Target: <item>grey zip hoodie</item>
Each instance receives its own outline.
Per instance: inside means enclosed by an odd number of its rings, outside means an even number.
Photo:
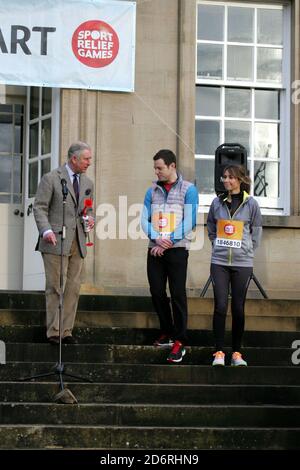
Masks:
[[[212,242],[212,252],[211,263],[221,265],[245,267],[249,267],[253,266],[254,251],[259,245],[262,233],[262,218],[259,206],[256,200],[243,191],[243,201],[237,209],[232,217],[226,203],[227,195],[221,195],[213,200],[209,212],[207,222],[208,234],[209,238]],[[225,240],[221,238],[217,231],[218,221],[222,221],[218,225],[223,224],[224,229],[231,233],[232,229],[231,222],[239,221],[243,223],[242,238],[240,242],[234,242],[230,240],[230,235]],[[240,247],[234,247],[235,243],[240,245]]]

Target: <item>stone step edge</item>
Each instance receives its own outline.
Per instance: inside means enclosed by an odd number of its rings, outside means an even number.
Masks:
[[[73,425],[61,425],[57,424],[53,425],[48,425],[38,424],[34,425],[30,424],[16,424],[14,425],[0,424],[0,429],[11,428],[20,428],[24,429],[31,428],[40,428],[44,429],[49,428],[59,429],[63,428],[72,429],[100,429],[123,430],[129,431],[133,429],[149,431],[149,430],[164,431],[166,430],[166,427],[154,426],[126,426],[104,425],[81,425],[77,424]],[[203,427],[187,426],[181,427],[177,426],[171,427],[172,431],[179,431],[181,432],[185,429],[193,430],[197,431],[214,430],[222,430],[226,432],[243,431],[277,431],[285,431],[300,432],[300,426],[291,428],[287,427],[249,427],[245,428],[240,426],[230,427],[208,427],[210,426]]]
[[[300,389],[300,384],[296,385],[294,384],[290,385],[270,384],[242,384],[204,383],[180,383],[176,382],[160,383],[138,382],[132,382],[128,383],[122,382],[85,382],[65,381],[68,385],[77,386],[85,385],[92,386],[97,386],[117,387],[121,386],[134,387],[155,387],[168,388],[171,386],[175,388],[210,388],[216,388],[239,389],[259,388],[263,389],[276,388],[281,390],[286,389]],[[0,381],[0,386],[25,384],[32,387],[35,386],[51,386],[55,385],[55,381],[28,381],[19,379],[21,380],[11,380]],[[14,402],[17,403],[25,403],[23,402]],[[5,401],[0,403],[6,403]]]
[[[177,409],[181,408],[200,409],[210,408],[223,409],[221,408],[240,409],[256,409],[254,408],[263,409],[275,409],[300,410],[300,405],[295,405],[269,404],[271,403],[263,404],[255,404],[251,405],[241,404],[206,404],[202,405],[196,404],[167,404],[146,402],[136,403],[119,403],[115,402],[97,403],[89,403],[81,402],[75,405],[78,407],[83,407],[88,408],[95,407],[99,408],[102,407],[107,408],[111,407],[115,408],[119,407],[128,408],[135,408],[144,407]],[[61,403],[49,402],[8,402],[0,401],[0,406],[24,407],[29,406],[41,407],[54,406],[61,408]]]
[[[206,368],[212,369],[212,366],[209,364],[188,364],[184,363],[177,366],[173,363],[172,365],[163,363],[148,363],[144,364],[140,363],[133,363],[115,362],[111,363],[103,362],[62,362],[66,366],[73,366],[82,365],[87,366],[124,367],[141,367],[141,366],[154,368],[155,367],[163,368],[168,369],[172,368],[174,370],[176,367],[181,368]],[[244,370],[263,368],[267,369],[286,370],[286,369],[293,370],[297,370],[297,366],[279,365],[255,365],[249,364]],[[6,364],[0,365],[0,372],[1,370],[1,366],[4,367],[7,365],[12,365],[16,364],[21,365],[30,364],[33,368],[45,364],[47,368],[47,365],[52,365],[54,370],[55,365],[54,361],[49,362],[21,361],[7,361]],[[300,373],[300,366],[298,369]]]
[[[133,315],[156,316],[156,311],[146,311],[140,310],[136,311],[128,310],[84,310],[78,309],[77,316],[92,315],[123,315]],[[247,308],[246,304],[245,312],[246,316],[253,317],[261,317],[266,318],[270,317],[283,318],[300,318],[300,312],[288,311],[280,310],[282,311],[273,312],[270,310],[264,312],[260,309],[255,310]],[[46,311],[43,309],[32,309],[0,308],[0,315],[10,314],[17,315],[21,314],[25,315],[34,314],[46,315]],[[194,309],[189,309],[189,315],[194,317],[195,316],[209,316],[213,314],[213,308],[209,310],[199,311],[193,308]],[[227,313],[230,315],[230,308]]]
[[[171,348],[156,348],[152,345],[121,344],[83,343],[79,343],[75,345],[62,345],[64,351],[69,350],[75,351],[81,350],[84,348],[100,348],[111,351],[118,350],[124,350],[128,349],[137,353],[152,351],[156,354],[162,354],[162,352],[167,352],[171,350]],[[246,353],[258,350],[264,352],[281,352],[283,353],[296,351],[290,347],[282,346],[243,346],[242,350],[246,356]],[[46,347],[56,351],[57,346],[50,345],[46,342],[41,343],[29,342],[5,342],[6,346],[23,347],[21,346],[28,347],[27,349],[32,349],[33,346],[42,348],[44,350]],[[192,353],[196,351],[206,351],[209,353],[215,350],[214,345],[209,346],[184,346],[188,353]],[[224,347],[224,351],[227,356],[231,354],[231,350],[230,346]],[[21,361],[8,361],[11,363],[19,362]]]

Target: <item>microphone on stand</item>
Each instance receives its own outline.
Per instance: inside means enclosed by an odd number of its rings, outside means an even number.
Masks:
[[[68,194],[69,191],[67,187],[67,183],[66,179],[62,178],[61,181],[62,188],[63,200],[63,207],[65,207],[66,202],[66,198]],[[66,227],[63,222],[62,231],[62,239],[63,241],[66,237]]]
[[[62,180],[61,178],[62,192],[64,199],[65,199],[68,194],[69,191],[67,187],[67,183],[66,179],[63,178]]]

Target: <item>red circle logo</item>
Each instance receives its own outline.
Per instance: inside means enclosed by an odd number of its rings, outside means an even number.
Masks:
[[[161,217],[159,220],[159,227],[162,228],[166,227],[168,223],[168,219],[164,217]]]
[[[229,235],[229,236],[234,234],[235,233],[235,229],[234,225],[230,224],[226,224],[224,227],[224,230],[227,235]]]
[[[75,31],[72,38],[72,45],[73,53],[80,62],[87,66],[97,68],[106,66],[114,61],[119,51],[119,39],[117,34],[111,26],[103,21],[92,20],[82,23]]]

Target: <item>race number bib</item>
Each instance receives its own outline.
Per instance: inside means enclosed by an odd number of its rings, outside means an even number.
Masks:
[[[171,212],[157,212],[153,214],[152,221],[154,229],[157,233],[158,231],[162,237],[167,237],[173,232],[174,232],[176,225],[176,214]]]
[[[221,219],[217,223],[217,232],[216,245],[231,248],[241,248],[242,244],[244,221],[225,220]]]

